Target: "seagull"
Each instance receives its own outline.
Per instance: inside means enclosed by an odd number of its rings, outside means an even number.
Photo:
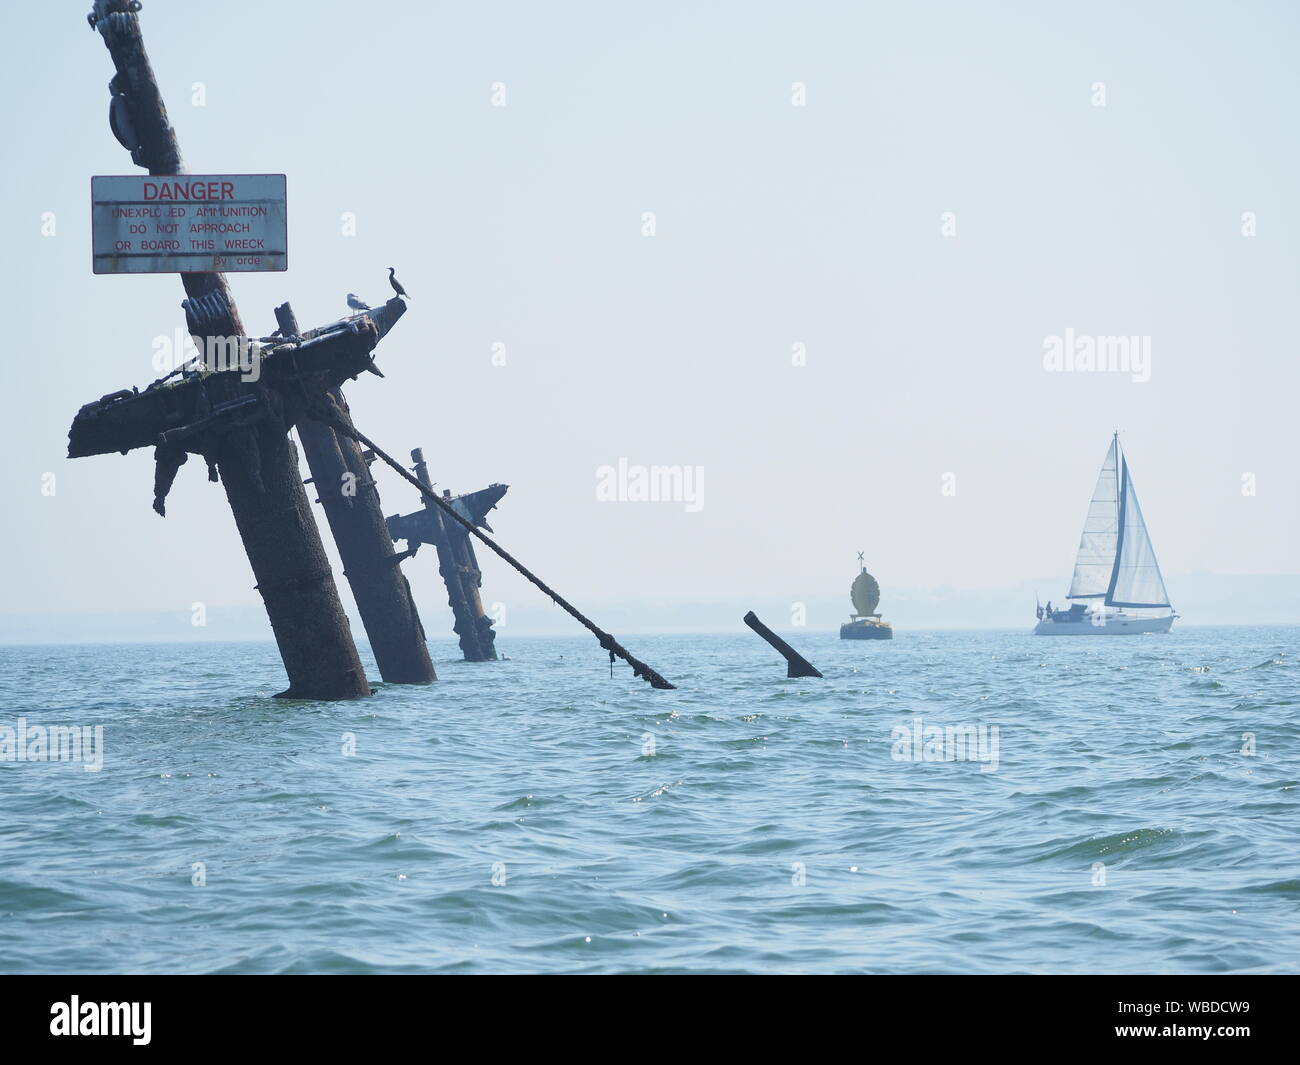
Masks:
[[[360,299],[353,293],[347,293],[347,306],[354,311],[363,311],[371,309],[369,305]]]
[[[410,298],[402,285],[396,280],[394,267],[389,266],[389,282],[396,294],[401,297]]]

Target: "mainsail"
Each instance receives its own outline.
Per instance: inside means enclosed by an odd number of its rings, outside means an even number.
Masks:
[[[1114,436],[1106,456],[1090,503],[1081,538],[1068,599],[1087,599],[1104,598],[1110,586],[1117,551],[1119,526],[1118,441]]]
[[[1107,607],[1161,608],[1171,606],[1142,514],[1126,459],[1120,452],[1116,435],[1112,440],[1100,473],[1085,522],[1068,599],[1101,599]]]

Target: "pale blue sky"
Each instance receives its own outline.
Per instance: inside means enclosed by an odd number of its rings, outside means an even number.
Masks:
[[[1299,284],[1297,6],[1289,3],[616,4],[224,3],[221,7],[150,0],[142,12],[147,42],[188,163],[195,173],[285,172],[289,177],[290,271],[231,279],[246,325],[267,333],[284,298],[311,325],[343,314],[345,292],[380,301],[392,263],[413,296],[410,312],[378,353],[388,380],[366,377],[348,389],[357,424],[398,455],[422,444],[440,487],[513,486],[492,522],[508,548],[578,603],[840,594],[863,548],[883,585],[993,587],[1045,576],[1063,596],[1089,494],[1113,427],[1120,428],[1176,606],[1180,573],[1293,573],[1300,512],[1292,422],[1298,379],[1292,309]],[[0,365],[10,452],[0,471],[6,568],[0,612],[257,603],[224,495],[193,463],[182,470],[163,521],[151,512],[151,453],[66,461],[66,429],[80,404],[152,377],[152,339],[183,325],[178,278],[91,276],[89,176],[134,171],[107,128],[109,57],[77,0],[7,10],[3,273],[9,350]],[[1043,372],[1043,338],[1065,332],[1151,336],[1152,379]],[[705,467],[705,507],[596,502],[596,468],[618,461]],[[488,599],[537,605],[527,586],[485,558]],[[444,603],[432,564],[407,566],[426,611]],[[414,509],[415,495],[381,472],[385,512]],[[1258,237],[1240,236],[1242,212],[1257,213]],[[342,212],[356,212],[358,236],[340,236]],[[791,107],[791,83],[807,84],[807,107]],[[641,237],[642,212],[656,212],[658,235]],[[192,83],[206,84],[207,107],[190,106]],[[56,213],[58,236],[40,235],[44,211]],[[808,365],[790,366],[793,343],[807,344]],[[956,238],[939,234],[946,211],[957,214]],[[41,496],[44,472],[57,473],[57,496]],[[507,107],[491,106],[492,83],[505,83]],[[957,496],[940,495],[943,473],[956,473]],[[1091,106],[1092,83],[1105,82],[1106,107]],[[1241,496],[1244,472],[1257,475],[1258,495]],[[491,365],[496,341],[506,344],[507,366]]]

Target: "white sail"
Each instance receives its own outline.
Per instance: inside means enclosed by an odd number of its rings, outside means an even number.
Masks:
[[[1119,514],[1120,533],[1114,566],[1105,600],[1106,605],[1117,607],[1146,608],[1170,607],[1169,598],[1143,517],[1126,459],[1121,458],[1121,484]]]
[[[1119,543],[1119,483],[1117,438],[1113,438],[1102,467],[1089,507],[1077,555],[1073,579],[1067,599],[1102,599],[1111,587]]]

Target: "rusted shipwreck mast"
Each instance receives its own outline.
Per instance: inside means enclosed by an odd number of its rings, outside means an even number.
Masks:
[[[155,447],[154,508],[165,515],[165,500],[179,469],[193,453],[204,459],[210,480],[222,482],[290,681],[285,697],[331,700],[364,696],[370,691],[301,479],[289,430],[296,426],[324,509],[383,677],[396,683],[435,680],[420,621],[392,544],[391,536],[367,463],[375,454],[421,492],[428,512],[437,513],[442,529],[417,540],[445,545],[455,580],[445,575],[466,657],[494,658],[493,633],[478,596],[479,572],[468,537],[477,538],[594,634],[613,662],[618,657],[655,688],[674,687],[479,530],[482,516],[432,492],[426,470],[419,480],[354,427],[341,385],[374,368],[374,348],[406,310],[399,295],[383,306],[304,332],[286,303],[276,309],[276,333],[254,342],[246,332],[224,276],[219,273],[182,273],[187,325],[203,355],[197,364],[181,368],[145,388],[116,391],[80,408],[69,434],[69,458]],[[135,164],[160,177],[187,172],[144,47],[136,0],[96,0],[88,21],[104,40],[117,70],[110,86],[110,127]],[[207,358],[213,348],[230,353],[232,340],[240,357],[234,367]]]
[[[120,391],[82,408],[70,434],[70,457],[156,445],[155,509],[163,513],[166,493],[189,453],[203,456],[211,479],[222,481],[289,676],[288,697],[334,699],[365,695],[369,688],[299,475],[289,429],[296,424],[383,677],[394,682],[436,679],[409,588],[397,567],[379,501],[354,442],[307,416],[310,408],[350,422],[340,383],[372,366],[373,347],[406,310],[399,298],[371,312],[301,334],[287,303],[277,310],[279,340],[255,353],[222,273],[189,273],[180,275],[188,298],[183,304],[189,330],[205,355],[213,342],[229,353],[231,339],[247,359],[247,373],[204,366],[175,380],[165,379],[141,393]],[[97,0],[88,20],[105,42],[117,71],[110,83],[110,127],[135,164],[158,176],[187,172],[145,49],[137,13],[142,5],[132,0]]]
[[[176,473],[192,454],[204,459],[211,479],[222,482],[270,620],[291,684],[283,696],[331,700],[370,693],[298,471],[295,449],[286,434],[322,396],[371,367],[373,348],[406,309],[396,298],[384,306],[299,337],[279,339],[252,349],[252,369],[196,370],[154,383],[143,391],[124,389],[81,407],[68,434],[70,459],[155,446],[155,506],[161,513]],[[192,330],[201,336],[208,327],[203,307],[186,300]],[[219,298],[213,297],[214,314],[225,314]]]
[[[386,520],[392,540],[406,540],[408,555],[413,555],[421,544],[432,544],[437,552],[440,574],[446,587],[454,621],[454,626],[465,661],[489,661],[497,659],[493,622],[484,612],[480,592],[482,576],[470,535],[459,524],[444,517],[438,505],[426,498],[423,509],[407,515],[393,515]],[[443,498],[458,513],[475,527],[492,531],[485,518],[506,493],[508,485],[494,484],[482,490],[453,497],[445,491]],[[426,489],[434,489],[421,448],[410,452],[416,477]]]

